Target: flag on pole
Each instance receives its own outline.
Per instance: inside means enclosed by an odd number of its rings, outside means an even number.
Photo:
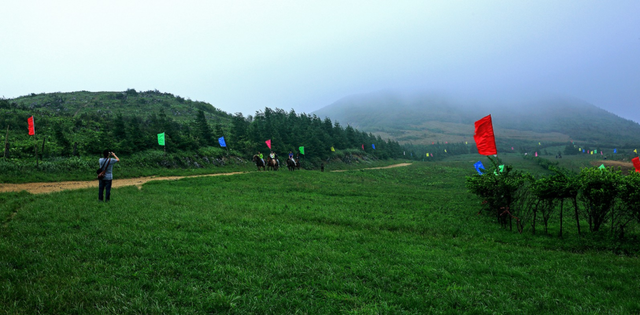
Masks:
[[[598,169],[603,170],[607,168],[603,165],[605,164],[601,164],[598,168]]]
[[[448,144],[447,140],[446,142],[445,140],[445,144]]]
[[[535,153],[535,157],[538,157],[538,153],[536,151]]]
[[[465,142],[466,146],[468,143],[466,140]]]
[[[597,154],[597,150],[594,150],[594,154]]]
[[[632,159],[632,162],[634,166],[636,172],[640,173],[640,157],[636,157]]]
[[[614,148],[613,154],[614,152],[614,154],[617,153],[617,149]]]
[[[363,143],[362,146],[362,150],[365,150],[364,145]]]
[[[226,145],[224,137],[220,137],[218,140],[221,147],[226,147]]]
[[[482,155],[496,155],[497,152],[494,133],[492,125],[491,115],[489,115],[475,122],[475,130],[474,139],[476,143],[478,149],[478,153]]]
[[[265,142],[269,149],[271,149],[271,139],[266,140]]]
[[[540,145],[541,145],[540,141],[539,144]]]
[[[590,154],[593,155],[593,151],[591,151]]]
[[[514,147],[511,147],[512,150],[514,150]]]
[[[447,151],[448,150],[444,149],[444,152],[447,153]]]
[[[637,149],[633,149],[635,150],[632,152],[637,153]]]
[[[335,150],[333,146],[331,148],[331,152],[335,152]]]
[[[479,175],[483,175],[483,173],[484,169],[485,169],[481,161],[479,161],[475,163],[474,166],[476,170],[479,174]]]
[[[579,148],[579,151],[583,151],[582,148]]]
[[[372,147],[375,151],[375,144],[372,144]]]
[[[35,131],[34,116],[30,116],[32,117],[28,118],[28,131],[30,136],[33,135],[35,135]]]
[[[426,156],[429,157],[430,156],[429,153],[426,153]]]
[[[165,133],[163,133],[165,132],[161,133],[157,135],[158,139],[158,144],[162,146],[166,145],[165,144]]]
[[[599,151],[601,152],[601,155],[603,155],[603,151]]]
[[[304,146],[300,146],[299,149],[300,153],[303,154],[304,154]]]

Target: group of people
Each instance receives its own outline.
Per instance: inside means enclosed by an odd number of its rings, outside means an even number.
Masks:
[[[280,165],[277,153],[273,152],[275,151],[270,151],[269,156],[272,160],[275,160],[278,166],[279,168],[280,166]],[[294,153],[291,151],[289,151],[288,159],[296,163],[296,161],[294,158]],[[260,151],[258,151],[257,156],[262,160],[263,164],[267,165],[266,164],[263,155]],[[299,159],[299,154],[298,157]]]
[[[113,175],[113,166],[118,162],[120,162],[120,160],[115,153],[108,150],[103,150],[103,157],[99,159],[99,165],[101,171],[105,171],[105,176],[101,179],[99,179],[99,201],[110,201],[110,194],[112,185]],[[279,160],[277,154],[273,151],[269,152],[269,157],[277,162],[278,168],[280,165]],[[293,152],[289,151],[288,159],[296,163]],[[258,152],[258,156],[266,166],[262,152]]]

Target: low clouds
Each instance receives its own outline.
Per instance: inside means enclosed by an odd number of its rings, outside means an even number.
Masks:
[[[4,17],[0,23],[3,48],[0,52],[0,95],[10,98],[30,93],[85,90],[97,91],[134,89],[141,90],[156,89],[207,102],[226,111],[250,114],[266,106],[310,112],[351,94],[390,89],[417,89],[440,90],[453,94],[496,96],[512,93],[549,93],[566,95],[582,99],[629,119],[640,121],[640,115],[634,111],[640,100],[640,18],[640,2],[621,1],[616,4],[578,1],[494,2],[410,1],[310,2],[288,1],[277,2],[237,1],[230,3],[202,1],[185,1],[171,5],[155,2],[132,2],[122,1],[91,3],[85,1],[29,2],[11,1],[0,5]]]

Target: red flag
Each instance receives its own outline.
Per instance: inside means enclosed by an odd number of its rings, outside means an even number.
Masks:
[[[636,157],[632,159],[632,162],[635,168],[635,171],[639,173],[640,173],[640,158],[638,157]]]
[[[476,143],[478,149],[478,153],[482,155],[496,155],[497,152],[494,133],[492,125],[491,115],[489,115],[475,122],[475,130],[474,139]]]
[[[28,125],[29,135],[35,135],[35,129],[34,118],[32,115],[29,119],[28,117]]]
[[[362,144],[362,148],[364,151],[364,144]]]
[[[271,148],[271,139],[267,140],[265,142],[269,148],[270,150]]]

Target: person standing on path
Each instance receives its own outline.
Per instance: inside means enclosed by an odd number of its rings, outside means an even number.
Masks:
[[[103,197],[103,193],[106,188],[106,202],[110,201],[110,192],[112,185],[113,176],[112,171],[114,164],[120,161],[118,157],[114,153],[104,149],[103,154],[103,158],[99,158],[99,164],[102,169],[106,169],[105,175],[103,179],[99,180],[99,200],[101,201],[105,200]],[[112,155],[113,159],[108,157]]]

